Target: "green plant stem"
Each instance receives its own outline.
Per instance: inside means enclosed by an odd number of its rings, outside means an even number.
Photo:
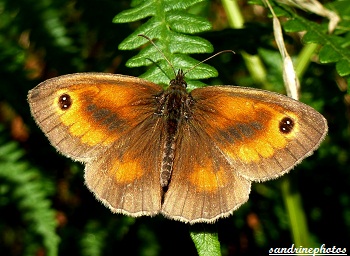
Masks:
[[[222,0],[222,3],[224,8],[227,15],[229,25],[233,28],[243,28],[244,24],[244,20],[239,8],[239,6],[236,0]]]
[[[262,62],[260,57],[257,55],[252,55],[242,51],[241,53],[247,68],[252,77],[253,81],[258,84],[261,84],[265,89],[269,87],[266,79],[267,75],[266,70]]]
[[[264,87],[267,87],[266,70],[259,56],[257,55],[251,55],[243,51],[241,53],[244,61],[249,72],[252,78],[255,83],[260,84]],[[230,27],[237,29],[243,28],[244,24],[244,19],[241,13],[238,5],[236,0],[221,0],[226,13]]]
[[[291,186],[291,182],[288,176],[281,179],[282,181],[281,186],[283,197],[288,214],[291,230],[295,247],[303,246],[304,247],[310,247],[308,227],[305,214],[302,205],[301,195],[300,195],[299,191],[293,191]]]
[[[296,73],[299,79],[301,80],[311,61],[312,56],[319,47],[319,45],[314,43],[309,43],[311,44],[306,44],[300,52],[296,61],[295,60],[295,65]]]

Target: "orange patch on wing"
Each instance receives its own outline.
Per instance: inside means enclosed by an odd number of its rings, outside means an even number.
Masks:
[[[60,119],[65,126],[70,128],[69,129],[70,134],[75,137],[80,137],[81,142],[90,146],[95,146],[99,144],[105,145],[109,145],[119,138],[121,136],[116,132],[111,132],[102,125],[92,122],[86,114],[87,105],[84,99],[88,96],[93,97],[97,96],[102,99],[100,107],[107,107],[116,111],[118,107],[125,105],[132,99],[132,92],[129,90],[124,90],[115,86],[109,86],[102,89],[92,85],[88,87],[83,87],[80,89],[73,88],[70,90],[66,88],[58,91],[56,99],[58,100],[61,94],[68,93],[72,100],[72,106],[67,110],[60,109],[56,100],[53,104],[59,114]],[[123,108],[123,110],[118,112],[118,115],[123,114],[132,120],[132,113],[127,108]],[[119,101],[113,100],[107,101],[112,97],[117,97]],[[111,90],[106,90],[106,89],[114,88]]]
[[[131,183],[140,178],[144,175],[144,171],[141,166],[139,161],[134,160],[126,159],[127,160],[122,162],[117,160],[115,160],[112,167],[110,170],[111,175],[116,179],[118,183]]]
[[[257,115],[256,110],[257,106],[256,102],[255,102],[250,99],[245,98],[228,96],[228,97],[223,96],[215,100],[215,102],[216,108],[220,108],[220,114],[224,116],[228,121],[234,120],[237,122],[246,121],[248,116],[253,119],[256,113]]]
[[[131,122],[138,118],[140,113],[129,107],[140,99],[141,91],[135,90],[135,88],[127,86],[114,86],[104,85],[106,86],[101,85],[98,97],[104,100],[98,103],[98,107],[105,108],[109,109],[116,112],[120,117]]]
[[[239,159],[240,162],[246,163],[259,162],[261,158],[270,158],[274,156],[276,150],[284,148],[291,139],[295,138],[299,130],[298,117],[291,112],[287,112],[278,106],[273,106],[266,103],[257,103],[248,99],[235,98],[234,100],[230,99],[231,104],[225,103],[225,97],[223,97],[218,100],[218,106],[221,106],[220,117],[214,117],[213,123],[215,123],[214,128],[219,127],[229,132],[229,127],[236,128],[237,132],[241,135],[240,139],[233,137],[233,144],[226,144],[226,147],[221,146],[224,152],[232,159]],[[250,136],[246,136],[239,131],[235,125],[242,123],[249,126],[249,124],[255,122],[261,124],[262,129],[254,129],[254,133]],[[293,130],[289,133],[285,134],[280,131],[280,121],[287,116],[291,117],[295,122]],[[215,134],[215,129],[211,131]]]
[[[227,176],[222,168],[216,171],[214,171],[212,164],[209,164],[205,166],[200,166],[196,165],[189,177],[189,178],[191,182],[197,189],[197,190],[207,192],[214,192],[219,188],[217,187],[222,187],[228,182],[227,177]]]

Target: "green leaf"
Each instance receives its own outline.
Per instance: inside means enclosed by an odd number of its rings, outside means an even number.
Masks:
[[[169,32],[170,43],[169,41],[169,46],[171,53],[187,53],[185,54],[194,53],[201,53],[212,52],[213,48],[209,41],[206,40],[202,38],[195,36],[191,36],[177,33],[173,33]]]
[[[289,20],[284,23],[283,26],[284,30],[288,32],[300,31],[304,31],[305,30],[305,26],[301,21],[297,19],[292,19],[294,20]]]
[[[202,2],[204,2],[207,0],[184,0],[180,1],[176,0],[164,0],[160,2],[163,2],[165,11],[176,10],[185,10],[189,8],[190,7]]]
[[[157,48],[152,45],[149,45],[144,48],[135,56],[131,58],[126,62],[126,66],[129,67],[149,66],[150,65],[155,63],[161,60],[164,60],[164,56],[159,52]],[[155,43],[158,45],[160,44]]]
[[[209,21],[204,18],[188,13],[184,13],[183,11],[175,11],[171,13],[166,18],[168,23],[175,31],[183,33],[197,33],[210,30],[211,29],[211,25]],[[191,24],[190,26],[188,25]]]
[[[136,7],[132,9],[126,10],[120,13],[114,17],[113,22],[116,23],[125,23],[133,21],[136,21],[135,17],[138,20],[154,15],[156,11],[157,10],[153,8],[152,1],[143,1],[145,2]]]
[[[340,76],[345,76],[350,75],[350,64],[349,66],[350,60],[348,59],[346,60],[342,59],[344,60],[340,60],[336,65],[336,69]]]
[[[200,232],[198,230],[194,231],[192,227],[192,231],[190,233],[191,238],[195,245],[199,256],[221,256],[220,243],[218,239],[218,235],[217,232],[215,232],[209,231],[204,228],[201,229]]]
[[[326,44],[328,45],[324,45],[324,47],[322,47],[319,53],[319,57],[321,62],[324,63],[329,63],[339,61],[342,57],[340,53],[338,51],[334,50],[331,44]]]
[[[153,17],[135,31],[125,39],[119,44],[118,49],[123,50],[132,50],[137,48],[141,46],[145,43],[146,39],[138,36],[139,34],[143,34],[146,35],[152,39],[157,37],[157,36],[162,34],[162,29],[164,29],[162,25],[162,22],[157,19]]]

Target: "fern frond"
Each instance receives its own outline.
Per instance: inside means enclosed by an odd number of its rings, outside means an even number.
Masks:
[[[321,46],[318,56],[321,63],[335,63],[337,72],[341,76],[346,76],[350,74],[350,54],[348,50],[348,42],[345,38],[340,36],[327,33],[327,28],[326,24],[319,24],[304,18],[299,15],[286,6],[274,6],[275,11],[278,16],[283,16],[289,18],[283,25],[284,30],[287,32],[299,32],[304,31],[306,32],[302,39],[304,43],[315,43]]]
[[[343,47],[348,42],[345,39],[335,35],[331,35],[327,34],[326,30],[323,26],[311,21],[307,20],[296,14],[292,12],[292,19],[288,20],[284,25],[284,29],[288,32],[293,32],[308,31],[303,37],[303,42],[308,43],[315,43],[319,44],[323,46],[320,50],[319,55],[319,59],[321,63],[331,63],[335,62],[337,71],[340,76],[345,76],[350,74],[350,56],[349,52],[347,48]]]
[[[122,23],[140,20],[150,16],[151,18],[130,35],[119,45],[119,49],[124,50],[130,50],[138,48],[147,43],[146,39],[136,35],[141,34],[146,35],[153,40],[176,69],[182,69],[187,70],[195,65],[198,61],[188,56],[188,54],[199,53],[208,53],[213,51],[212,45],[206,40],[197,36],[187,35],[210,30],[211,26],[207,20],[197,15],[189,13],[188,9],[199,3],[204,3],[205,0],[188,1],[166,0],[160,1],[153,0],[149,1],[140,1],[130,9],[120,13],[112,20],[116,23]],[[168,84],[170,79],[174,76],[173,72],[171,68],[154,46],[150,45],[144,48],[134,57],[125,64],[129,67],[148,66],[154,63],[158,63],[158,67],[152,68],[141,76],[156,83],[164,84]],[[208,65],[202,65],[191,72],[187,75],[189,88],[203,85],[203,83],[191,81],[191,79],[202,79],[217,76],[217,71],[212,67]]]
[[[274,4],[273,9],[277,16],[282,17],[287,17],[288,19],[283,25],[284,30],[287,32],[305,32],[305,34],[302,38],[302,41],[307,44],[314,43],[320,46],[319,49],[318,56],[320,63],[335,63],[336,70],[340,76],[348,76],[350,73],[350,56],[348,39],[350,35],[350,32],[348,28],[350,24],[347,17],[350,15],[350,8],[348,8],[348,2],[344,1],[335,1],[329,4],[329,8],[335,12],[340,16],[341,21],[336,28],[334,34],[328,34],[328,26],[326,22],[320,24],[302,17],[293,10],[287,6],[282,4]],[[262,1],[258,0],[251,0],[250,3],[253,4],[263,5]]]
[[[0,180],[3,181],[1,186],[0,193],[2,213],[7,212],[6,208],[15,205],[17,210],[20,212],[21,220],[27,226],[23,239],[24,255],[33,255],[37,254],[37,250],[43,246],[46,247],[47,255],[54,256],[58,254],[58,248],[59,238],[56,233],[56,228],[57,224],[55,211],[51,208],[50,201],[46,198],[53,192],[53,184],[43,180],[38,169],[32,167],[26,162],[22,160],[24,153],[17,143],[6,141],[5,137],[6,135],[1,126],[0,128],[0,138],[2,142],[0,146]],[[42,244],[37,242],[36,236],[41,236]],[[1,221],[4,225],[7,216],[3,215]],[[9,218],[13,218],[12,214]],[[5,237],[5,234],[0,235]]]

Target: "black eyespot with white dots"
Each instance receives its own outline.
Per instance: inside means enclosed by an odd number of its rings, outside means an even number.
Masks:
[[[289,134],[293,129],[295,125],[294,120],[289,117],[285,117],[280,121],[279,125],[279,129],[281,133],[285,134]]]
[[[61,110],[67,110],[71,107],[72,103],[73,103],[71,98],[69,94],[63,94],[59,97],[58,104]]]

